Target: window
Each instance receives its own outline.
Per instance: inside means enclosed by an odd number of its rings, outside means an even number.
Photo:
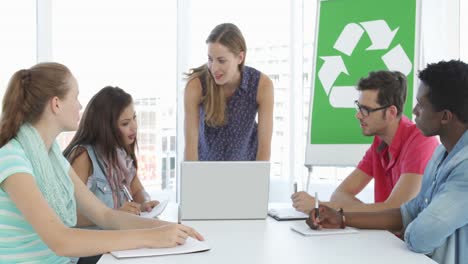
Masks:
[[[162,151],[165,152],[166,152],[168,148],[167,147],[168,143],[167,142],[167,137],[163,137],[162,140]]]
[[[170,151],[173,152],[176,150],[176,138],[175,134],[173,137],[171,134],[170,139]]]
[[[162,158],[161,163],[161,169],[162,181],[163,189],[166,189],[167,185],[167,180],[165,179],[168,179],[167,174],[167,158]]]
[[[306,139],[311,90],[317,0],[303,1],[259,0],[255,1],[209,0],[192,0],[164,1],[140,0],[138,4],[123,0],[42,1],[24,0],[0,2],[0,40],[2,44],[0,51],[0,96],[4,92],[8,79],[17,69],[30,67],[51,51],[48,59],[68,65],[79,81],[81,102],[84,106],[97,91],[107,85],[119,86],[132,94],[139,123],[139,168],[138,173],[147,188],[172,190],[177,184],[176,179],[178,164],[183,154],[183,73],[206,62],[206,47],[205,40],[212,28],[219,23],[230,22],[237,24],[244,34],[248,48],[246,64],[254,67],[271,77],[275,87],[274,126],[272,145],[271,169],[272,185],[279,184],[286,185],[293,180],[301,182],[308,176],[305,169],[293,174],[294,167],[302,166]],[[462,60],[468,61],[468,3],[460,0],[460,56]],[[353,169],[328,167],[314,169],[313,179],[325,178],[340,181]],[[291,37],[301,33],[294,32],[296,16],[291,17],[291,13],[302,16],[302,61],[298,63],[292,58],[299,51],[290,45],[295,42]],[[45,33],[39,30],[49,12],[39,13],[35,5],[51,7],[51,28]],[[67,145],[73,134],[69,133],[59,138],[62,147]],[[301,132],[301,139],[295,140],[296,144],[291,144],[295,131]],[[295,97],[291,96],[298,87],[302,90]],[[297,69],[301,76],[293,75],[292,69]],[[40,41],[51,37],[51,43]],[[433,8],[433,13],[441,8]],[[292,84],[301,79],[296,86]],[[298,2],[300,11],[296,11]]]
[[[138,136],[139,149],[138,154],[139,165],[138,174],[146,188],[159,189],[167,187],[163,182],[167,166],[162,153],[167,150],[167,135],[165,131],[172,131],[175,138],[176,114],[172,109],[176,104],[176,65],[177,1],[162,1],[142,0],[136,4],[130,1],[116,0],[106,0],[98,1],[84,0],[82,1],[52,1],[52,33],[53,60],[67,64],[79,82],[81,103],[84,107],[91,97],[102,88],[108,85],[118,86],[132,95],[137,113],[139,129]],[[72,134],[62,136],[62,148],[70,139]],[[162,148],[157,147],[158,138],[164,139]],[[169,113],[164,117],[162,113]]]
[[[175,157],[171,157],[170,160],[170,180],[171,184],[170,184],[171,186],[175,177],[175,167],[176,169],[175,162]]]
[[[459,30],[460,38],[460,59],[464,61],[464,62],[468,62],[468,9],[468,2],[466,1],[460,1],[460,26]]]
[[[0,66],[0,96],[2,99],[10,78],[17,70],[28,68],[35,64],[36,60],[36,1],[31,0],[27,1],[0,1],[0,41],[1,45],[0,54],[1,61]]]

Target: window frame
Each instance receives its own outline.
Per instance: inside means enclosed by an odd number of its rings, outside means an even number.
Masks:
[[[303,61],[304,44],[303,33],[304,13],[303,7],[306,0],[290,0],[290,21],[289,50],[290,66],[288,71],[290,78],[288,85],[294,89],[289,89],[290,93],[288,114],[289,120],[284,119],[281,123],[287,126],[284,131],[286,131],[285,137],[288,141],[288,160],[282,165],[286,168],[281,170],[288,175],[285,188],[292,192],[293,182],[299,178],[307,177],[307,170],[303,167],[305,155],[305,143],[303,134],[308,124],[304,121],[305,111],[309,111],[304,107],[304,96],[308,96],[304,89],[303,76],[310,78],[304,70]],[[177,89],[176,104],[176,169],[176,182],[180,183],[180,164],[184,156],[184,108],[183,99],[185,84],[183,73],[191,66],[188,62],[190,44],[187,40],[190,33],[190,20],[194,18],[190,17],[191,0],[177,0],[177,76],[175,81]],[[51,61],[53,52],[52,39],[52,8],[53,0],[36,0],[37,18],[37,62]],[[460,18],[460,0],[455,0],[447,7],[452,15],[457,13],[456,7],[458,6],[458,14]],[[459,46],[463,46],[460,42],[460,35],[463,28],[459,23],[458,36],[450,36],[455,38]],[[179,193],[178,186],[176,186],[176,193]],[[167,146],[171,147],[169,138]],[[468,49],[466,52],[461,54],[468,54]]]

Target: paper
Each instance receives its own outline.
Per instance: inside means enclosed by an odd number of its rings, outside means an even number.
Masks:
[[[141,217],[150,218],[154,218],[161,214],[163,212],[169,201],[169,199],[167,199],[162,201],[159,204],[153,208],[152,211],[148,212],[141,212],[140,215]]]
[[[308,215],[298,211],[293,208],[273,208],[268,211],[268,215],[269,215],[278,221],[291,220],[303,220],[308,218]]]
[[[295,223],[291,223],[290,228],[294,231],[300,233],[301,235],[308,236],[332,235],[347,234],[359,233],[358,232],[358,230],[354,228],[348,227],[344,229],[326,229],[326,228],[318,230],[314,230],[309,227],[305,222],[293,222]]]
[[[146,257],[151,256],[158,256],[180,254],[193,253],[198,252],[207,251],[211,249],[211,247],[203,241],[199,241],[191,237],[188,237],[185,244],[181,245],[171,248],[159,248],[155,249],[145,248],[131,250],[127,250],[117,251],[110,252],[114,257],[119,258]]]

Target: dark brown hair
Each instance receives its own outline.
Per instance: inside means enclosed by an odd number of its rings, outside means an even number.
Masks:
[[[394,105],[397,109],[397,115],[399,116],[402,114],[407,94],[407,83],[406,76],[400,72],[396,71],[376,71],[374,72],[370,72],[368,76],[360,79],[357,88],[357,90],[361,91],[366,90],[378,90],[377,103],[383,106],[389,106]]]
[[[121,114],[133,101],[131,95],[127,93],[122,89],[117,87],[106,86],[93,96],[87,105],[80,122],[78,129],[70,143],[63,152],[64,156],[72,163],[85,149],[77,149],[74,151],[75,146],[85,145],[89,144],[94,146],[97,152],[109,161],[113,163],[117,162],[117,156],[116,147],[120,147],[126,150],[133,160],[137,169],[137,161],[135,151],[137,144],[136,140],[129,146],[125,144],[118,126],[118,121]]]
[[[69,90],[69,80],[71,73],[67,67],[58,63],[40,63],[30,68],[17,71],[11,78],[3,99],[2,112],[0,123],[0,147],[2,147],[8,142],[16,136],[21,125],[25,122],[35,123],[39,120],[49,100],[56,96],[62,100]]]

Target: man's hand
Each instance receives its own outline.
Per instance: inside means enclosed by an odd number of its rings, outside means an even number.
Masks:
[[[330,228],[336,229],[341,228],[342,220],[340,213],[334,209],[331,208],[325,205],[320,205],[319,208],[319,216],[317,219],[315,212],[309,213],[309,217],[306,221],[307,225],[313,229]]]
[[[315,202],[315,198],[307,193],[303,191],[295,193],[291,196],[291,198],[293,203],[293,207],[298,211],[308,214],[310,214],[310,213],[314,207]]]

